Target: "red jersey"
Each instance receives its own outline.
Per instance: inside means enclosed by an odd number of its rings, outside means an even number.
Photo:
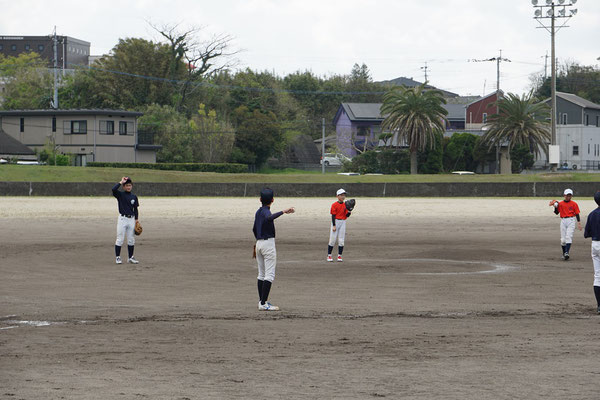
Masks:
[[[331,209],[331,214],[335,216],[335,219],[342,220],[346,220],[347,218],[347,214],[348,212],[346,208],[345,202],[339,203],[341,202],[337,201],[332,204]]]
[[[580,214],[580,211],[578,206],[576,202],[572,200],[568,202],[564,201],[560,201],[557,208],[559,212],[561,218],[574,217],[578,214]]]

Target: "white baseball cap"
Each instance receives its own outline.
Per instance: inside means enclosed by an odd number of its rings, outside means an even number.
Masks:
[[[341,188],[338,190],[337,191],[336,195],[346,194],[345,193],[347,192],[342,188]]]
[[[565,189],[564,194],[565,195],[573,195],[573,190],[571,189]]]

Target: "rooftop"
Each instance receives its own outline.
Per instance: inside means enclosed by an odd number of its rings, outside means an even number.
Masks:
[[[4,110],[0,111],[0,116],[43,116],[66,115],[112,115],[134,117],[138,117],[144,114],[140,112],[122,110],[100,109],[38,109],[36,110]]]

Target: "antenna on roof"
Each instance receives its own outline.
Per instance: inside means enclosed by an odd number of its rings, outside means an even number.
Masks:
[[[427,71],[428,71],[427,61],[426,60],[423,67],[420,67],[420,69],[424,71],[424,79],[425,79],[424,83],[427,84],[428,80],[428,75]]]

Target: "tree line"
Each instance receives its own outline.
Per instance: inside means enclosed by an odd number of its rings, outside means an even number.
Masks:
[[[154,27],[163,41],[134,38],[120,39],[110,52],[87,67],[72,66],[73,70],[61,77],[59,89],[59,106],[63,109],[119,109],[140,111],[145,114],[139,119],[139,132],[163,146],[157,155],[160,162],[236,162],[259,166],[264,164],[268,158],[282,152],[296,136],[307,135],[314,139],[321,137],[321,119],[326,118],[326,135],[334,133],[333,118],[342,102],[384,103],[382,113],[388,116],[384,122],[386,135],[401,137],[389,143],[408,145],[409,169],[416,174],[418,165],[423,165],[422,172],[438,172],[449,169],[450,164],[465,163],[466,170],[472,166],[470,159],[480,162],[489,157],[493,147],[509,136],[511,156],[521,159],[513,150],[528,148],[530,154],[541,150],[546,128],[540,118],[546,110],[532,108],[536,102],[547,95],[549,80],[539,75],[532,79],[533,94],[525,96],[508,95],[502,111],[527,121],[527,129],[518,134],[501,115],[490,117],[489,122],[495,127],[477,147],[477,152],[467,156],[465,148],[472,148],[475,139],[462,136],[448,140],[439,136],[443,130],[441,122],[445,117],[441,92],[419,88],[390,88],[374,82],[366,65],[355,64],[348,74],[318,76],[309,71],[298,71],[281,77],[270,71],[258,71],[249,69],[233,70],[236,51],[231,49],[231,37],[218,35],[204,41],[197,40],[200,29],[181,31],[176,27]],[[5,85],[1,105],[2,109],[49,109],[52,96],[52,71],[48,69],[47,62],[34,53],[26,53],[15,57],[0,57],[0,77]],[[574,93],[595,102],[600,102],[600,69],[572,64],[561,68],[557,82],[558,90]],[[464,154],[456,159],[455,148],[460,148]],[[466,141],[461,147],[454,141]],[[432,156],[435,149],[443,153]],[[528,163],[519,161],[520,168]]]

